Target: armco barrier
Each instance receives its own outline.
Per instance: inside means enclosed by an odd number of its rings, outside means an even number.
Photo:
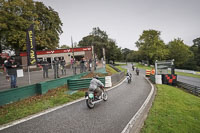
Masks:
[[[62,78],[60,78],[53,80],[42,82],[35,84],[21,87],[7,90],[3,91],[0,91],[0,106],[6,104],[13,102],[30,97],[30,96],[34,96],[38,94],[45,94],[48,90],[56,88],[67,84],[67,80],[72,79],[78,79],[83,76],[89,73],[87,72],[76,75]]]
[[[38,85],[34,84],[32,85],[26,86],[18,88],[10,89],[11,90],[1,91],[0,94],[0,106],[6,104],[16,101],[32,96],[36,95],[38,93],[37,86]]]
[[[120,81],[120,80],[124,78],[125,74],[124,71],[116,74],[113,74],[111,77],[112,84],[114,85]]]
[[[200,87],[192,85],[178,81],[177,82],[177,86],[178,86],[185,89],[191,93],[197,96],[200,96]]]
[[[68,88],[71,90],[77,90],[85,88],[89,88],[90,82],[92,79],[90,78],[87,78],[83,79],[70,79],[66,82],[68,82]],[[99,79],[105,86],[105,78],[104,77],[100,77]]]

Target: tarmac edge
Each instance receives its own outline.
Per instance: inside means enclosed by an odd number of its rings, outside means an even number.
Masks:
[[[126,126],[121,133],[139,133],[144,124],[144,122],[146,119],[148,115],[148,113],[152,105],[152,103],[155,97],[156,91],[156,89],[152,83],[144,76],[144,77],[148,82],[151,86],[151,91],[147,97],[145,101],[138,111],[136,113],[131,119],[127,125]]]

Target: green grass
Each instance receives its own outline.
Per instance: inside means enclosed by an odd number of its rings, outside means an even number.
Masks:
[[[141,133],[200,133],[200,98],[183,91],[183,90],[171,86],[163,85],[157,85],[157,94],[154,102],[151,109],[150,110],[148,117],[142,129]]]
[[[114,66],[120,70],[125,72],[126,73],[127,73],[127,69],[124,68],[120,66]]]
[[[65,94],[65,92],[68,90],[65,88],[56,88],[58,89],[51,90],[47,93],[44,95],[33,96],[33,97],[26,99],[10,104],[2,106],[0,106],[0,125],[8,123],[18,119],[24,118],[25,117],[42,111],[53,107],[67,103],[80,98],[84,96],[84,92],[82,91],[77,91],[79,92],[75,93],[72,95]]]
[[[110,75],[117,73],[117,71],[116,71],[111,67],[107,64],[106,65],[106,70],[109,74]]]
[[[138,63],[134,66],[140,68],[141,69],[145,69],[152,70],[152,67],[141,65],[143,64],[138,64]]]

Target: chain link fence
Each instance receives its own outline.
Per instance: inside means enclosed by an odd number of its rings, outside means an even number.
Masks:
[[[100,60],[95,66],[90,64],[86,62],[83,64],[79,63],[81,62],[76,62],[78,63],[73,65],[69,64],[67,64],[63,67],[59,63],[57,68],[56,69],[55,64],[49,64],[48,70],[45,71],[43,68],[43,64],[40,64],[36,66],[30,66],[28,72],[28,67],[26,66],[22,66],[22,65],[17,68],[17,74],[18,72],[17,79],[17,86],[19,87],[37,83],[44,81],[52,80],[56,78],[59,78],[66,77],[81,73],[90,71],[94,71],[95,69],[102,68],[103,66],[102,62]],[[10,88],[11,88],[10,83],[11,82],[9,77],[3,67],[1,65],[0,72],[0,91],[6,90]],[[48,72],[48,76],[46,75]],[[45,72],[47,73],[44,73]]]

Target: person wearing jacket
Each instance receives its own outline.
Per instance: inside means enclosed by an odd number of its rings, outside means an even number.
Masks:
[[[16,82],[17,74],[17,68],[18,66],[14,59],[11,57],[11,59],[10,57],[8,61],[5,65],[9,76],[10,76],[11,82],[11,88],[17,88],[16,84],[17,80]]]
[[[44,59],[44,62],[43,60],[41,65],[43,68],[43,78],[50,78],[48,77],[48,73],[49,65],[50,65],[48,61],[46,60],[48,59]]]
[[[95,76],[95,78],[94,76],[90,82],[89,91],[92,91],[97,93],[97,98],[98,96],[99,100],[102,93],[102,89],[101,91],[100,87],[104,87],[104,85],[99,79],[98,81],[98,76]]]

